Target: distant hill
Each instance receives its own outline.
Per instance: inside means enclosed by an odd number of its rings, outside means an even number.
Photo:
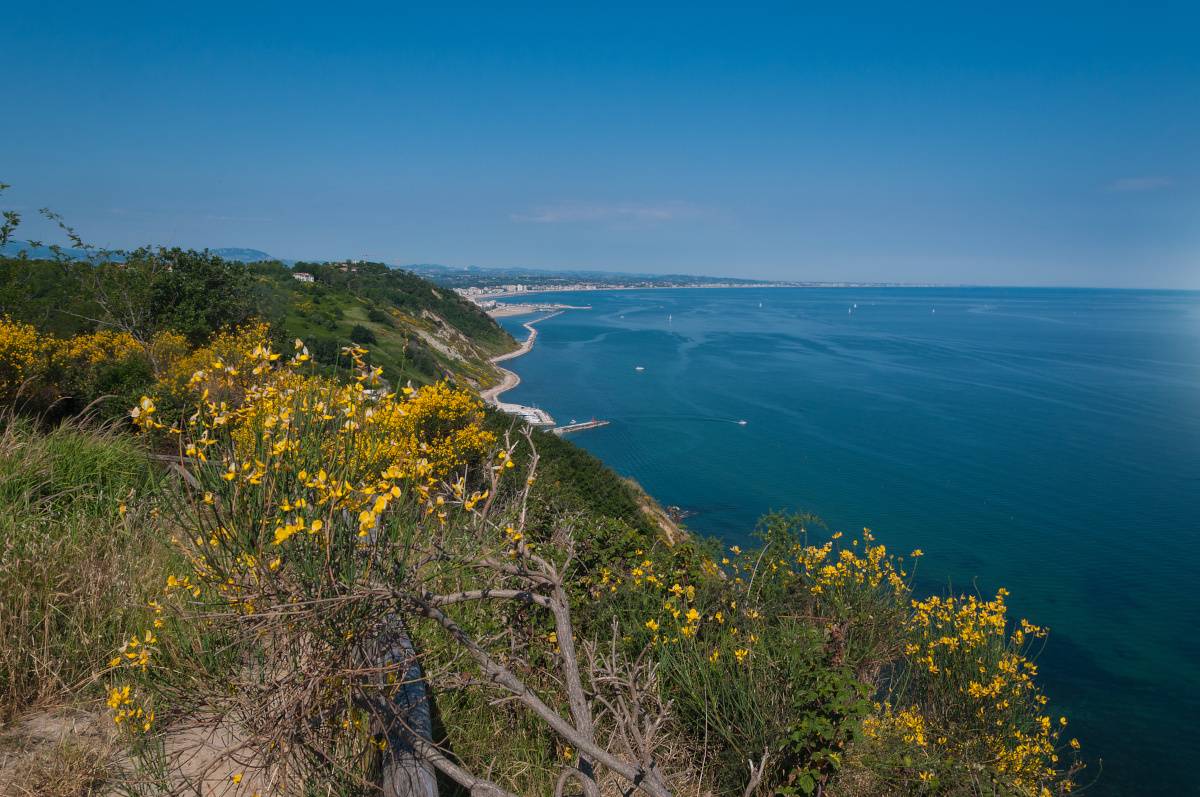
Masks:
[[[574,269],[554,269],[522,267],[449,266],[433,263],[386,264],[389,268],[413,273],[446,287],[460,287],[470,285],[491,285],[515,282],[535,282],[541,285],[551,286],[557,283],[594,282],[603,283],[639,282],[681,285],[719,281],[730,284],[758,284],[763,281],[741,278]],[[290,267],[301,261],[276,257],[264,250],[242,247],[222,247],[207,249],[211,253],[228,260],[246,263],[278,262]],[[26,241],[14,241],[0,248],[0,256],[16,257],[23,251],[29,259],[54,259],[55,255],[49,246],[34,247]],[[83,250],[62,246],[59,253],[69,259],[84,259],[89,254]],[[337,261],[306,261],[328,263]]]
[[[276,261],[291,265],[296,261],[278,258],[264,251],[252,248],[225,247],[209,249],[210,252],[227,260],[249,263]],[[17,257],[23,252],[27,258],[36,260],[47,259],[55,259],[55,252],[50,245],[34,245],[28,241],[11,241],[0,248],[0,256]],[[59,255],[68,259],[85,259],[90,254],[85,250],[67,246],[58,247]]]
[[[249,263],[279,260],[281,262],[288,262],[279,259],[264,251],[251,248],[226,247],[224,248],[216,248],[208,250],[213,254],[217,255],[225,259]]]

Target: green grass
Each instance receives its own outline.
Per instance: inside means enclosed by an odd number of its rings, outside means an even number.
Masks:
[[[5,419],[0,434],[0,639],[0,719],[8,719],[33,706],[88,693],[88,688],[129,629],[141,627],[147,622],[146,600],[158,588],[167,554],[152,516],[154,479],[150,463],[131,440],[113,432],[65,425],[43,433],[31,421]],[[119,509],[124,502],[130,509],[123,518]]]

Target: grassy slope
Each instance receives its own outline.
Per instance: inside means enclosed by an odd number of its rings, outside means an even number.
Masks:
[[[319,361],[332,366],[338,359],[340,348],[351,343],[356,329],[366,330],[375,342],[366,342],[372,360],[384,368],[386,378],[394,384],[407,382],[426,383],[448,376],[476,387],[491,385],[497,377],[487,358],[515,347],[513,339],[481,310],[452,292],[406,272],[394,270],[380,264],[359,264],[344,273],[334,266],[309,264],[296,267],[316,275],[315,283],[301,283],[280,263],[263,263],[246,266],[253,277],[255,313],[272,324],[282,344],[301,337]],[[92,330],[103,311],[89,296],[91,284],[86,263],[0,258],[0,313],[34,325],[41,331],[61,336]]]
[[[296,267],[316,276],[314,283],[301,283],[279,264],[258,264],[252,267],[264,291],[271,318],[284,336],[302,338],[318,358],[330,363],[337,349],[351,342],[356,327],[367,330],[375,342],[366,341],[371,360],[384,368],[385,377],[397,385],[408,380],[423,384],[449,375],[477,387],[493,383],[496,374],[486,360],[516,345],[510,336],[473,304],[416,276],[377,264],[359,264],[355,273],[332,266],[309,264]]]

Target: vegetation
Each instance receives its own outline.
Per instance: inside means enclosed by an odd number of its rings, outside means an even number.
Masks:
[[[314,275],[313,283],[300,282],[282,264],[229,262],[206,252],[144,248],[128,253],[95,252],[92,259],[27,260],[21,257],[0,258],[0,313],[11,333],[13,324],[31,327],[48,340],[72,340],[93,345],[89,335],[121,335],[142,347],[147,355],[123,360],[125,371],[100,363],[103,372],[75,382],[58,378],[71,371],[43,362],[27,364],[39,378],[26,388],[26,400],[42,402],[42,406],[65,400],[62,412],[75,410],[106,394],[119,398],[109,404],[122,414],[128,396],[143,391],[152,379],[154,345],[166,335],[180,336],[189,347],[205,343],[220,330],[258,320],[268,323],[277,348],[298,337],[307,341],[314,358],[329,374],[347,367],[340,350],[350,343],[367,345],[389,384],[426,384],[450,376],[474,387],[484,386],[496,377],[486,359],[512,346],[512,339],[480,310],[452,292],[438,290],[415,276],[376,264],[333,265],[301,264],[295,268]],[[6,374],[9,385],[17,374]]]
[[[66,425],[42,432],[30,421],[7,416],[0,434],[0,573],[0,631],[6,643],[0,647],[0,720],[7,721],[38,702],[51,701],[94,681],[102,668],[103,652],[132,625],[149,621],[145,599],[156,593],[162,569],[171,561],[169,547],[148,521],[158,513],[154,473],[142,449],[126,435],[115,431]]]
[[[1033,653],[1046,631],[1008,617],[1005,594],[914,596],[910,579],[920,551],[897,557],[866,530],[849,540],[811,516],[776,514],[762,519],[754,548],[727,547],[660,529],[635,490],[571,444],[486,412],[465,384],[474,362],[458,359],[457,379],[404,385],[373,357],[416,322],[468,324],[433,287],[369,268],[306,266],[315,282],[302,284],[276,263],[242,268],[199,254],[156,251],[77,269],[73,263],[49,262],[86,288],[72,303],[19,293],[15,277],[4,283],[9,318],[0,324],[0,388],[13,409],[0,420],[0,632],[0,715],[18,717],[59,701],[106,705],[113,750],[70,751],[75,782],[29,756],[23,782],[80,794],[103,786],[135,794],[393,794],[405,778],[478,794],[825,795],[1058,795],[1073,789],[1077,747],[1037,686]],[[248,280],[256,294],[231,296],[222,308],[146,307],[152,289],[117,304],[108,286],[135,273],[157,280]],[[126,404],[127,418],[102,425],[90,401],[107,392]],[[290,334],[307,326],[348,333],[328,352]],[[351,342],[356,323],[376,335],[377,344]],[[494,326],[474,351],[504,342]]]

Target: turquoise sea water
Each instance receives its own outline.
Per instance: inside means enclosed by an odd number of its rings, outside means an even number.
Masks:
[[[508,364],[523,380],[504,400],[544,406],[561,422],[598,416],[613,423],[572,438],[620,473],[634,477],[661,501],[697,512],[687,525],[732,543],[746,540],[757,517],[771,508],[805,508],[845,531],[868,526],[895,551],[923,548],[918,591],[1010,589],[1013,611],[1053,630],[1039,661],[1054,711],[1066,712],[1090,762],[1083,780],[1100,775],[1092,794],[1200,794],[1194,760],[1200,749],[1200,591],[1200,293],[1021,289],[717,289],[547,294],[544,299],[591,307],[544,321],[533,352]],[[520,339],[520,317],[502,321]]]

